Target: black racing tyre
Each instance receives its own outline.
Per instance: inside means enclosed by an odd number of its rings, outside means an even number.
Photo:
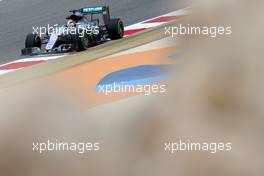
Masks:
[[[124,25],[121,19],[117,18],[113,19],[110,19],[106,27],[107,27],[107,29],[110,39],[114,40],[123,38],[124,34]]]
[[[84,50],[88,49],[89,43],[89,39],[87,34],[85,32],[84,35],[80,38],[81,42],[82,49]]]
[[[72,35],[72,49],[78,52],[81,51],[86,50],[88,48],[89,40],[87,34],[83,33],[85,34],[82,36],[78,35],[80,34]]]
[[[41,38],[36,34],[28,34],[25,41],[25,48],[31,48],[36,47],[41,48],[41,43],[42,45]]]

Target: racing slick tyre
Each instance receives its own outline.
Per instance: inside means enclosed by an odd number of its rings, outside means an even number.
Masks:
[[[124,34],[124,25],[121,19],[117,18],[113,19],[110,19],[106,27],[107,27],[107,29],[110,39],[114,40],[123,38]]]
[[[36,47],[41,48],[41,43],[42,45],[41,38],[36,34],[28,34],[25,41],[25,48],[32,48]]]
[[[89,44],[89,40],[87,35],[85,32],[84,35],[81,37],[79,34],[73,35],[72,36],[73,48],[72,46],[73,50],[78,51],[76,52],[82,51],[87,49]]]

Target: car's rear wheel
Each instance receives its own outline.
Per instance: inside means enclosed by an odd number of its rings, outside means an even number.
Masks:
[[[124,34],[124,25],[121,19],[117,18],[113,19],[110,19],[106,27],[107,27],[107,29],[110,39],[114,40],[123,38]]]
[[[41,48],[41,43],[42,45],[41,40],[41,38],[36,34],[28,34],[25,41],[25,48],[31,48],[36,47]]]

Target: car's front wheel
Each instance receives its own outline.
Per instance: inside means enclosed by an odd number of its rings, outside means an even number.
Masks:
[[[73,45],[72,43],[73,47],[73,50],[78,51],[76,52],[82,51],[87,49],[89,44],[89,39],[87,35],[88,34],[83,34],[85,35],[81,36],[78,34],[74,35],[72,35],[72,39]]]
[[[25,48],[31,48],[36,47],[41,48],[41,43],[42,45],[41,38],[36,34],[28,34],[25,41]]]

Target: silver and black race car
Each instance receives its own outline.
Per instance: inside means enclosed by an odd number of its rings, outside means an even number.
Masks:
[[[114,40],[123,38],[124,32],[124,24],[120,18],[110,18],[110,12],[108,6],[99,6],[97,7],[87,7],[77,10],[73,10],[69,11],[73,14],[66,18],[68,21],[67,25],[65,25],[47,30],[43,36],[38,33],[31,33],[27,35],[25,42],[25,48],[21,50],[22,55],[33,55],[49,53],[61,53],[73,51],[80,51],[85,50],[91,46],[97,45],[105,42],[110,40]]]

